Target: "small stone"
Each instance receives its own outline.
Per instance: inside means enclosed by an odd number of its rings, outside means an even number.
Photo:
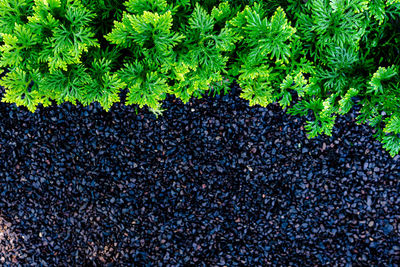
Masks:
[[[384,234],[388,235],[389,234],[393,231],[394,227],[390,224],[388,224],[384,226],[383,230]]]

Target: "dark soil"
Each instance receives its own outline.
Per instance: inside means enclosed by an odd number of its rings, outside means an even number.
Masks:
[[[332,137],[319,137],[308,141],[302,126],[305,120],[287,115],[275,104],[267,108],[249,107],[235,87],[229,96],[196,100],[186,105],[170,96],[165,103],[166,113],[157,119],[149,112],[118,104],[108,114],[95,104],[86,108],[69,104],[39,109],[35,114],[8,104],[0,103],[0,265],[58,266],[73,265],[132,265],[165,266],[169,265],[224,266],[240,265],[255,266],[270,264],[287,266],[330,265],[347,266],[394,265],[400,263],[400,157],[391,158],[373,138],[369,126],[356,126],[353,113],[339,119]]]

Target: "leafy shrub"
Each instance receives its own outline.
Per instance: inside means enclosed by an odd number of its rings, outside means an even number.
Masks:
[[[59,103],[68,101],[85,105],[98,101],[107,111],[119,99],[120,90],[127,88],[128,92],[126,103],[149,107],[156,115],[162,112],[162,102],[169,93],[186,102],[192,97],[200,98],[214,87],[214,93],[227,92],[230,81],[237,80],[242,89],[241,96],[251,104],[265,106],[276,101],[291,114],[309,116],[305,126],[309,137],[331,133],[338,115],[347,114],[355,105],[360,106],[357,119],[358,123],[366,123],[374,128],[375,136],[393,156],[400,152],[400,105],[399,86],[400,0],[274,0],[266,1],[244,0],[239,1],[155,0],[21,0],[0,0],[0,68],[8,71],[0,82],[7,90],[2,101],[24,106],[34,113],[39,103],[47,107],[53,100]]]

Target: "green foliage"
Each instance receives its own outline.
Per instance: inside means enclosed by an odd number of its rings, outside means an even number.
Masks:
[[[28,16],[32,15],[33,10],[32,8],[33,4],[33,0],[0,0],[0,28],[2,33],[6,33],[11,34],[16,24],[22,24],[26,22]]]
[[[0,32],[4,43],[0,48],[0,67],[9,68],[10,72],[4,77],[0,84],[7,89],[3,101],[15,103],[21,105],[27,106],[29,110],[34,111],[39,103],[49,106],[51,98],[58,102],[82,100],[85,93],[84,86],[88,80],[86,71],[81,62],[82,57],[92,48],[99,47],[89,24],[94,14],[86,9],[80,1],[66,1],[54,0],[50,1],[38,0],[33,2],[26,2],[22,9],[27,11],[26,18],[15,22],[13,29],[8,32]],[[12,5],[0,5],[0,13],[15,13],[18,7],[15,0]],[[8,21],[2,17],[0,21],[4,24]]]
[[[186,102],[193,97],[199,98],[206,94],[227,94],[231,82],[236,79],[242,88],[241,97],[249,101],[250,105],[266,106],[271,103],[277,103],[291,114],[307,117],[305,128],[310,138],[323,134],[331,135],[337,116],[346,114],[355,106],[359,106],[357,122],[369,124],[374,130],[374,135],[393,156],[400,152],[400,101],[399,90],[400,0],[238,0],[125,0],[0,0],[0,68],[7,71],[0,83],[6,90],[2,101],[27,107],[33,113],[39,105],[48,106],[54,101],[59,104],[68,101],[85,105],[97,101],[108,111],[119,100],[121,90],[127,88],[126,104],[146,106],[157,115],[162,113],[162,101],[170,94]]]
[[[226,28],[219,30],[215,28],[216,22],[214,18],[218,12],[222,12],[218,15],[223,16],[222,6],[213,10],[212,14],[208,14],[207,11],[197,4],[186,25],[182,26],[182,32],[185,37],[180,46],[178,46],[177,55],[173,73],[174,80],[173,91],[176,96],[182,99],[184,103],[188,102],[191,96],[200,97],[204,92],[208,90],[212,84],[222,81],[228,59],[227,53],[233,49],[235,40],[232,31]]]
[[[284,66],[289,63],[289,59],[294,52],[291,48],[294,37],[295,29],[291,27],[282,8],[278,8],[274,14],[270,19],[267,18],[262,4],[256,4],[252,7],[248,6],[228,23],[238,38],[237,61],[235,62],[232,70],[233,74],[239,74],[239,84],[243,90],[241,97],[249,101],[250,105],[258,105],[265,106],[271,103],[276,99],[279,92],[280,84],[285,76],[292,73],[286,73],[291,69]]]
[[[362,107],[358,120],[359,123],[366,123],[375,128],[376,132],[375,136],[384,144],[384,148],[388,150],[392,156],[396,155],[400,150],[400,127],[398,119],[400,115],[400,93],[399,89],[400,81],[398,66],[392,66],[390,67],[379,67],[377,71],[372,76],[365,91],[364,96],[360,103]]]

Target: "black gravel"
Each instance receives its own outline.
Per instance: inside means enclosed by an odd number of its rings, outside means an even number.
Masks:
[[[229,96],[196,100],[184,105],[170,96],[164,105],[168,110],[158,120],[150,112],[116,104],[108,114],[96,104],[86,107],[65,104],[38,110],[35,114],[8,104],[0,103],[0,265],[60,266],[81,265],[92,266],[116,265],[181,266],[189,264],[199,266],[272,265],[396,266],[400,261],[400,157],[391,158],[372,137],[370,127],[356,125],[353,113],[339,119],[332,137],[319,137],[308,141],[302,127],[304,119],[287,115],[275,104],[267,108],[249,107],[234,86]]]

